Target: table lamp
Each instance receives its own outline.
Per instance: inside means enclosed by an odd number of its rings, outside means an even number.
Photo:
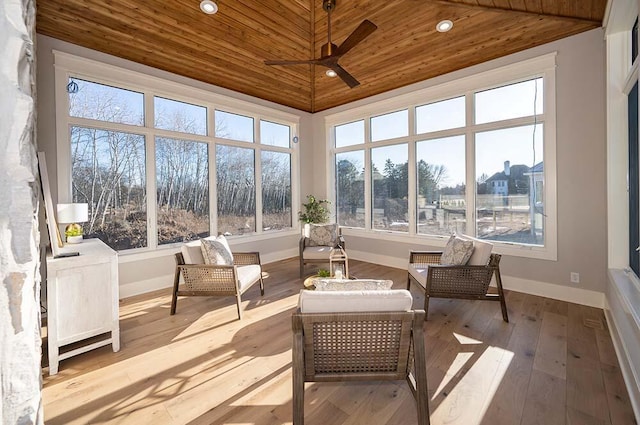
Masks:
[[[67,224],[65,230],[66,242],[69,244],[74,244],[82,242],[83,238],[83,231],[82,226],[77,223],[82,223],[88,221],[88,203],[69,203],[67,204],[57,204],[57,208],[58,222],[61,224]]]

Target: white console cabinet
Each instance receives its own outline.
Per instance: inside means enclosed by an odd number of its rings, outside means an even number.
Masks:
[[[49,254],[47,258],[47,324],[49,367],[49,374],[54,376],[58,371],[59,361],[111,343],[114,352],[119,351],[120,345],[119,333],[118,282],[118,268],[117,253],[98,239],[85,239],[81,244],[67,245],[61,249],[62,253],[77,251],[80,256],[55,258]],[[85,345],[80,342],[100,334],[109,334],[98,341],[88,341]],[[61,351],[61,347],[77,342],[72,349]]]

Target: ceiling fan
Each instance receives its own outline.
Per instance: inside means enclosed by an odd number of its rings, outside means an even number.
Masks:
[[[338,60],[377,29],[377,26],[368,20],[364,20],[343,42],[339,47],[331,42],[331,13],[336,5],[336,0],[323,0],[323,9],[327,12],[328,18],[328,42],[321,47],[321,57],[317,59],[305,60],[267,60],[263,62],[267,65],[289,65],[306,64],[319,65],[328,68],[327,75],[332,71],[338,76],[352,89],[360,84],[354,77],[338,64]]]

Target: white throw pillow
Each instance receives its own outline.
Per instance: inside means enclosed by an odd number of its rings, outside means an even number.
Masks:
[[[230,248],[226,239],[223,235],[213,238],[201,239],[201,248],[205,264],[216,265],[233,265],[233,257]]]
[[[338,233],[338,225],[336,224],[321,225],[317,224],[311,224],[309,234],[309,246],[335,246],[337,241]]]
[[[473,253],[474,246],[473,241],[463,239],[454,234],[450,238],[446,245],[440,260],[440,264],[447,265],[465,265]]]
[[[483,240],[471,237],[466,235],[460,234],[458,237],[465,240],[469,240],[473,242],[474,246],[473,252],[466,265],[475,265],[486,266],[489,262],[493,246],[493,244]]]

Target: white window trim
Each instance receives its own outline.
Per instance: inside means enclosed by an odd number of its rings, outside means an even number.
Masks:
[[[259,144],[259,123],[261,119],[291,127],[291,140],[299,134],[300,116],[179,83],[63,52],[54,50],[55,98],[58,202],[70,202],[72,196],[70,126],[81,126],[129,132],[144,135],[146,143],[147,193],[156,193],[155,154],[155,136],[209,143],[209,163],[210,219],[210,229],[213,235],[217,226],[215,155],[216,143],[253,149],[255,154],[256,192],[256,232],[249,235],[237,235],[230,238],[250,241],[301,233],[294,211],[299,202],[299,145],[292,142],[290,148]],[[108,122],[70,116],[66,87],[70,76],[145,94],[145,126],[140,126]],[[260,182],[260,157],[262,150],[291,153],[291,163],[292,229],[262,232],[260,214],[262,202]],[[211,134],[204,136],[154,128],[154,96],[207,107],[207,131]],[[214,114],[215,109],[252,117],[254,121],[254,143],[213,137],[212,131],[215,123]],[[175,249],[181,243],[158,245],[156,227],[156,196],[147,196],[147,247],[118,251],[134,260],[155,257],[167,249]]]
[[[328,166],[327,192],[335,199],[335,154],[360,149],[365,149],[365,164],[370,163],[370,148],[399,143],[407,143],[411,146],[417,141],[462,134],[466,136],[467,188],[475,187],[475,143],[473,135],[478,132],[515,126],[532,124],[532,117],[517,118],[477,125],[473,124],[472,101],[467,101],[467,123],[466,127],[425,134],[415,134],[415,118],[411,112],[417,106],[461,96],[472,96],[476,92],[540,77],[544,77],[544,114],[538,114],[538,121],[544,122],[544,154],[545,182],[544,195],[546,216],[544,220],[545,236],[545,246],[538,246],[492,241],[495,252],[506,255],[557,261],[557,180],[556,147],[556,61],[557,51],[547,54],[409,93],[334,114],[325,117],[326,147],[331,154]],[[410,131],[408,136],[377,142],[370,142],[368,135],[371,117],[397,111],[409,108]],[[360,235],[364,237],[371,237],[372,233],[383,235],[386,240],[444,246],[447,237],[441,236],[416,234],[414,195],[409,197],[409,233],[404,233],[371,229],[369,218],[364,229],[356,228],[346,229],[346,234]],[[332,127],[365,119],[365,143],[338,148],[334,148]],[[473,201],[467,207],[468,223],[475,223],[475,193],[465,195]],[[365,218],[370,217],[371,191],[367,186],[371,179],[366,179],[365,184]],[[415,149],[409,148],[409,164],[415,163]],[[414,183],[410,181],[409,193],[415,193]],[[365,167],[365,179],[366,173],[370,167]]]

